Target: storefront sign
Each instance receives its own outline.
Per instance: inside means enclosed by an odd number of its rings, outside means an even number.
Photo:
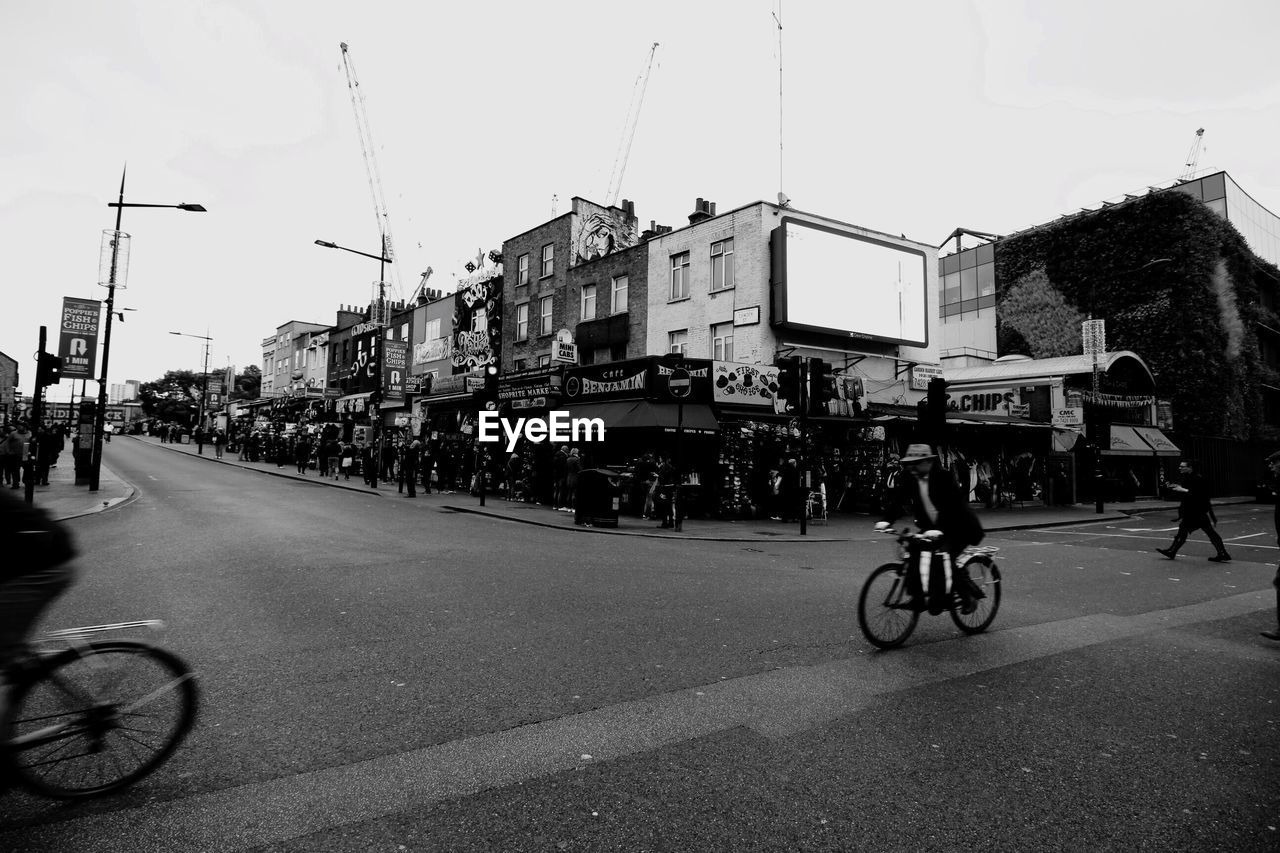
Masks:
[[[634,398],[647,397],[649,366],[647,361],[627,362],[611,365],[585,367],[569,373],[564,382],[564,394],[567,401],[630,397]]]
[[[552,343],[551,356],[552,361],[574,364],[578,364],[578,348],[576,344],[562,341],[556,341]]]
[[[500,401],[516,401],[534,398],[544,398],[548,396],[559,394],[562,386],[562,379],[559,368],[537,370],[528,374],[501,378],[499,382],[498,396]]]
[[[1056,426],[1079,426],[1083,425],[1083,407],[1063,407],[1054,410],[1052,417],[1052,424]]]
[[[449,338],[439,338],[421,343],[415,344],[413,350],[413,364],[418,365],[447,359],[450,355]]]
[[[910,381],[910,387],[915,390],[927,390],[929,381],[934,378],[942,378],[943,374],[941,366],[925,365],[915,365],[912,369]]]
[[[732,362],[715,361],[712,365],[713,379],[713,393],[715,402],[772,408],[779,372],[777,366],[754,365]]]
[[[1012,389],[1008,391],[996,390],[956,395],[952,392],[949,407],[952,411],[1012,415],[1012,406],[1017,395]]]
[[[63,360],[62,379],[93,378],[96,367],[97,339],[101,312],[101,301],[64,296],[60,326],[59,355]]]

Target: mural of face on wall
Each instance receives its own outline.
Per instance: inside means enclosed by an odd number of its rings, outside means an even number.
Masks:
[[[581,226],[575,246],[576,262],[581,263],[605,256],[619,249],[629,247],[637,242],[636,235],[624,220],[603,212],[595,211],[586,216]]]

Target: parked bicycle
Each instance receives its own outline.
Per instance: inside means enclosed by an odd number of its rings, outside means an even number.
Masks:
[[[138,781],[161,765],[170,756],[193,726],[197,708],[197,680],[187,665],[174,654],[144,641],[100,638],[106,633],[163,626],[154,620],[59,630],[42,636],[10,674],[12,680],[4,719],[0,721],[0,760],[16,782],[35,792],[57,798],[91,797],[115,792]]]
[[[954,587],[949,555],[941,547],[940,531],[917,533],[890,529],[884,532],[896,533],[900,554],[898,562],[884,564],[874,570],[863,585],[858,604],[859,623],[864,636],[877,648],[888,649],[901,645],[915,629],[921,611],[935,616],[948,611],[955,623],[965,634],[976,634],[986,630],[998,613],[1001,597],[1001,574],[993,559],[999,548],[973,545],[958,556],[958,564],[964,568],[981,596],[974,596],[974,610],[965,614],[960,594]],[[920,580],[918,584],[909,576],[916,571]]]

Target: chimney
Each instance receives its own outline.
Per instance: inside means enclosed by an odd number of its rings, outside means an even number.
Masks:
[[[694,212],[689,215],[688,219],[690,224],[692,225],[710,218],[714,215],[714,204],[701,198],[697,198]]]

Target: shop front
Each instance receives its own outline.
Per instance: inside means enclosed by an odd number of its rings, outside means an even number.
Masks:
[[[597,419],[604,425],[604,440],[582,443],[578,448],[586,467],[603,467],[620,472],[623,492],[623,511],[638,515],[643,509],[643,478],[653,464],[669,458],[680,473],[689,517],[714,514],[718,477],[717,456],[719,424],[711,408],[712,373],[710,360],[649,357],[595,365],[566,368],[560,405],[574,418]],[[672,384],[673,375],[681,381]]]

